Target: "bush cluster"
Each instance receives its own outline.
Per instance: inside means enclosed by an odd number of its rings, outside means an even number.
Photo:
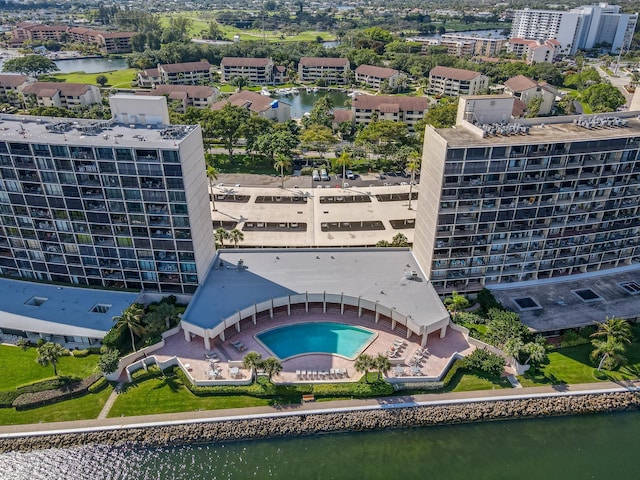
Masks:
[[[478,370],[488,374],[489,376],[499,377],[502,373],[506,364],[506,360],[502,357],[486,349],[476,349],[463,360],[463,365],[466,369],[473,370]]]
[[[491,309],[503,309],[502,305],[500,304],[489,290],[484,288],[477,294],[476,300],[480,304],[482,312],[486,314]]]
[[[471,312],[458,311],[452,316],[452,320],[457,324],[485,324],[487,321],[487,319],[476,314]]]
[[[63,387],[50,390],[28,393],[23,393],[14,400],[12,406],[19,410],[20,409],[33,408],[58,402],[86,394],[90,386],[97,381],[101,374],[94,374],[82,380]]]
[[[109,385],[109,383],[105,377],[101,376],[92,384],[88,387],[88,393],[96,393],[103,390],[105,388]]]

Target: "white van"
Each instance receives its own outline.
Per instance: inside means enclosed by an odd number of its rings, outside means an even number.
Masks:
[[[320,181],[321,179],[319,173],[317,169],[314,169],[312,173],[312,180],[315,181]]]

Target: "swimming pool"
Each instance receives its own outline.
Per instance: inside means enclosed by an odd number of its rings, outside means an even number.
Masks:
[[[354,359],[376,338],[377,334],[364,328],[331,322],[305,322],[281,326],[258,333],[254,337],[276,356],[282,360],[301,355],[317,353],[337,355],[349,359]]]

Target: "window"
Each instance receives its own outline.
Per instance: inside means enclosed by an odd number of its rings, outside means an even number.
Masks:
[[[112,306],[113,305],[107,304],[95,304],[90,310],[91,313],[98,313],[103,314],[107,312]]]

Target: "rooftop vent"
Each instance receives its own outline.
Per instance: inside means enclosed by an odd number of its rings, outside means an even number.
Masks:
[[[48,300],[48,298],[44,297],[33,296],[24,304],[26,305],[38,307]]]
[[[630,282],[624,282],[619,284],[626,292],[632,295],[634,295],[640,293],[640,286],[637,282],[633,281],[628,281]]]
[[[517,298],[512,300],[520,311],[526,311],[539,309],[543,308],[531,297],[523,297]]]
[[[483,132],[483,137],[490,136],[502,136],[519,135],[523,134],[525,135],[529,133],[529,126],[518,124],[520,123],[496,123],[492,124],[482,124],[479,126]]]
[[[574,120],[574,124],[581,127],[589,129],[605,128],[609,128],[626,127],[628,124],[628,120],[619,117],[613,116],[606,116],[584,117],[582,116]]]
[[[599,301],[604,299],[599,296],[596,292],[589,288],[585,288],[587,289],[573,290],[571,291],[581,300],[586,303],[590,302],[594,302]]]
[[[95,304],[90,310],[91,313],[100,313],[102,314],[107,312],[112,306],[113,305],[107,304]]]

